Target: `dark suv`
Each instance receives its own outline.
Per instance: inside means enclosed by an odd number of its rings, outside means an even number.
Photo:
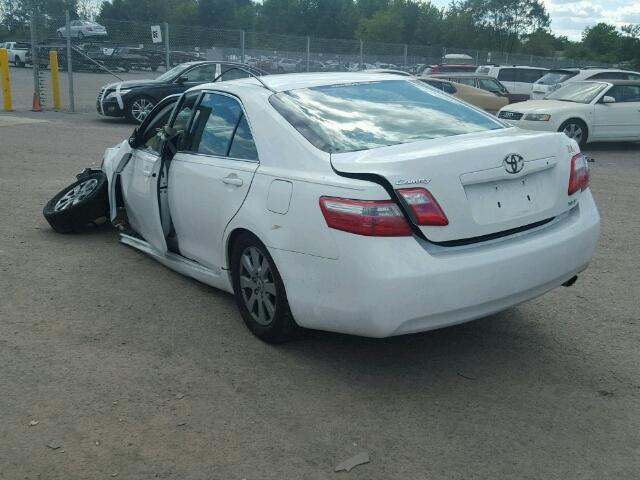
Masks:
[[[140,123],[160,100],[172,94],[181,93],[194,86],[205,83],[266,75],[264,71],[250,66],[237,63],[220,61],[198,61],[180,64],[154,79],[137,80],[118,82],[103,86],[98,94],[96,105],[98,113],[102,115],[116,117],[125,117],[133,121]]]

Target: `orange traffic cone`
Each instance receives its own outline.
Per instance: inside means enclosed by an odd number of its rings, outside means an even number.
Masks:
[[[32,107],[32,111],[37,112],[42,112],[42,107],[39,94],[36,92],[34,92],[33,97]]]

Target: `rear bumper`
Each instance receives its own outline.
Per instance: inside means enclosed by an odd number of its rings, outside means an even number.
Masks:
[[[304,327],[374,337],[382,337],[430,330],[468,321],[498,312],[536,297],[562,284],[587,267],[594,253],[599,233],[599,215],[590,191],[582,193],[578,206],[561,218],[539,228],[480,245],[448,248],[434,246],[411,237],[385,238],[362,237],[335,231],[341,254],[339,259],[331,260],[293,252],[270,249],[284,281],[291,310],[298,323]]]

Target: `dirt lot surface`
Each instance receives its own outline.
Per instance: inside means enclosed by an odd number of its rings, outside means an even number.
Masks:
[[[640,479],[640,210],[637,205],[640,180],[640,145],[590,147],[593,189],[602,214],[602,235],[596,259],[573,288],[562,288],[506,312],[460,326],[423,334],[380,340],[314,332],[291,344],[273,347],[254,339],[242,323],[231,296],[174,273],[137,251],[119,244],[117,233],[108,227],[77,235],[54,234],[41,215],[42,206],[84,166],[99,163],[103,149],[128,135],[133,126],[87,114],[0,115],[0,479],[308,479],[634,479]],[[332,471],[339,462],[365,449],[372,460],[348,473]]]

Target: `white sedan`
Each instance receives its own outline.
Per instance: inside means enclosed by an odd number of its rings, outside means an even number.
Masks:
[[[72,20],[69,26],[70,36],[81,40],[87,37],[105,37],[108,35],[105,27],[95,22],[84,20]],[[67,38],[67,30],[66,25],[57,29],[57,36],[60,38]]]
[[[242,318],[251,331],[266,342],[289,340],[300,327],[378,337],[424,331],[477,319],[527,301],[561,285],[571,285],[592,259],[599,232],[599,215],[591,193],[587,163],[574,141],[561,134],[529,132],[507,126],[502,121],[417,81],[385,74],[336,73],[280,75],[207,84],[161,101],[130,138],[105,152],[101,171],[87,171],[49,202],[43,212],[54,228],[68,232],[106,213],[121,230],[121,242],[148,254],[170,268],[235,295]]]
[[[499,111],[498,117],[515,126],[525,129],[556,132],[563,132],[581,145],[591,142],[632,141],[640,141],[640,81],[612,81],[590,81],[572,82],[549,94],[544,100],[533,100],[507,105]]]

